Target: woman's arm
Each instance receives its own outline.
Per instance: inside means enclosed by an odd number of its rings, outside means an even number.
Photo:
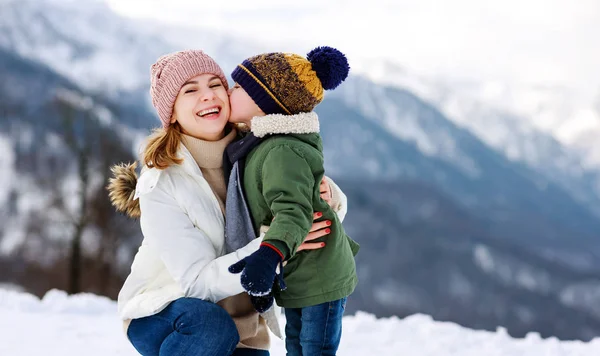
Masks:
[[[244,247],[232,253],[222,256],[218,256],[211,240],[202,226],[195,226],[173,196],[166,189],[171,182],[166,179],[161,179],[151,191],[139,197],[140,201],[141,215],[140,221],[143,234],[149,245],[156,249],[171,276],[179,283],[186,297],[193,297],[210,301],[217,302],[225,298],[243,292],[239,277],[228,272],[227,267],[258,250],[261,240],[260,238],[254,240]],[[220,221],[214,224],[224,224]]]

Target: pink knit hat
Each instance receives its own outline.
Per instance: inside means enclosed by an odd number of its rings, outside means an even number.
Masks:
[[[183,84],[189,79],[202,74],[214,74],[220,78],[226,90],[228,89],[228,83],[223,71],[217,63],[209,56],[200,50],[185,50],[161,56],[156,63],[151,66],[151,83],[150,92],[153,106],[155,107],[164,128],[169,126],[176,98]]]

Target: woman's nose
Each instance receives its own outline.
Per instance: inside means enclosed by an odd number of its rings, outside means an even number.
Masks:
[[[209,89],[210,90],[204,90],[201,95],[201,100],[204,101],[210,101],[214,99],[215,98],[215,94],[214,91]]]

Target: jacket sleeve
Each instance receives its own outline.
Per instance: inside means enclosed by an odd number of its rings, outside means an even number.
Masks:
[[[342,223],[347,213],[348,206],[347,205],[347,197],[335,182],[329,177],[325,176],[326,179],[330,186],[332,193],[333,209],[336,213]]]
[[[313,217],[312,196],[315,183],[315,179],[308,163],[302,156],[289,146],[276,146],[268,152],[262,167],[262,193],[275,218],[262,241],[271,243],[280,250],[286,259],[292,256],[308,234],[312,225]]]
[[[219,256],[208,235],[201,226],[195,226],[173,195],[169,193],[168,185],[172,183],[167,179],[161,179],[151,191],[140,196],[141,216],[140,220],[142,232],[147,243],[155,248],[173,279],[179,283],[186,297],[192,297],[215,302],[243,292],[239,275],[234,275],[228,271],[228,267],[259,249],[261,241],[260,237],[254,240],[244,247],[227,255]],[[202,208],[202,204],[198,204],[198,208]]]

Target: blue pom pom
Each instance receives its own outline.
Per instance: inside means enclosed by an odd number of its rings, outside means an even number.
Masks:
[[[307,57],[321,82],[324,89],[326,90],[330,90],[334,89],[342,83],[348,76],[350,68],[346,56],[341,52],[333,47],[322,46],[314,49],[308,53]]]

